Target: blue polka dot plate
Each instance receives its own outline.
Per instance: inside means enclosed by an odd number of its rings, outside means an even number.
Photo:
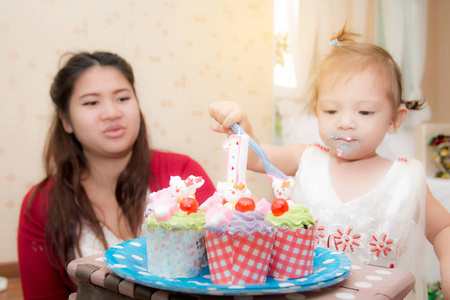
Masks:
[[[146,240],[144,237],[127,241],[112,247],[105,252],[105,264],[112,272],[125,279],[136,283],[154,288],[186,293],[196,294],[219,295],[260,295],[283,294],[313,290],[333,285],[344,280],[351,273],[351,262],[343,253],[337,252],[327,248],[317,247],[315,251],[312,274],[303,278],[283,280],[267,277],[265,284],[238,285],[220,285],[212,283],[210,279],[209,267],[204,267],[198,276],[191,278],[178,278],[172,279],[151,275],[147,270],[147,261]]]

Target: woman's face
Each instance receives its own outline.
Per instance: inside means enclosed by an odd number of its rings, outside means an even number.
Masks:
[[[69,118],[62,118],[64,128],[67,133],[73,133],[82,146],[84,154],[88,160],[93,158],[122,157],[130,155],[132,147],[137,138],[140,127],[140,113],[137,99],[132,87],[124,75],[113,66],[93,66],[85,71],[78,79],[75,84],[69,105]]]

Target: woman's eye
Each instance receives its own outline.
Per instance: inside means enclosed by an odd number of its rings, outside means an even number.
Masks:
[[[86,106],[93,106],[97,104],[99,102],[97,101],[86,101],[88,102],[84,102],[83,105]]]
[[[121,102],[126,101],[130,99],[130,97],[122,97],[117,99],[119,100],[117,101]]]

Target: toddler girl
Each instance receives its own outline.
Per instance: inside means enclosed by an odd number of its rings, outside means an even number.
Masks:
[[[427,187],[423,167],[417,160],[410,158],[399,158],[392,162],[375,153],[386,133],[394,133],[405,119],[408,109],[419,109],[423,104],[417,101],[402,101],[402,80],[400,70],[390,55],[380,47],[365,43],[358,43],[352,40],[354,34],[342,31],[330,42],[332,50],[322,62],[313,85],[313,96],[310,104],[318,120],[320,137],[325,146],[297,144],[284,147],[271,145],[262,145],[272,163],[287,175],[295,175],[295,190],[291,198],[306,205],[317,219],[319,245],[345,252],[351,260],[376,265],[409,269],[416,275],[416,286],[409,298],[426,299],[426,288],[424,276],[424,234],[433,245],[441,265],[441,275],[444,297],[450,296],[450,215],[432,195]],[[245,113],[237,104],[230,102],[218,102],[211,105],[209,114],[220,123],[213,127],[214,131],[232,134],[230,127],[235,121],[254,138],[251,126]],[[262,161],[250,150],[247,169],[264,173]]]

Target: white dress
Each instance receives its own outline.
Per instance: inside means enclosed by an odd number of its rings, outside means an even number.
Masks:
[[[410,270],[416,277],[415,296],[411,292],[407,299],[426,299],[426,283],[424,277],[424,245],[425,241],[424,232],[426,185],[424,170],[422,164],[414,159],[405,159],[401,158],[395,161],[382,179],[375,188],[364,195],[346,203],[342,203],[335,192],[329,170],[330,156],[326,148],[311,145],[307,147],[302,156],[296,176],[292,199],[307,206],[316,220],[318,232],[318,246],[327,247],[346,253],[351,260],[373,265],[388,267],[397,267]]]

